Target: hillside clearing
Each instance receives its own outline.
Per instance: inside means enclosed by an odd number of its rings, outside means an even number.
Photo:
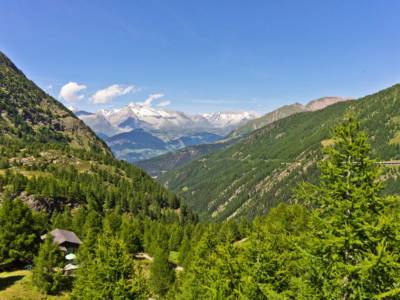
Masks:
[[[3,300],[26,300],[57,300],[64,300],[68,299],[68,294],[66,294],[55,296],[47,296],[41,293],[34,288],[31,283],[31,278],[32,274],[31,271],[23,270],[19,270],[17,271],[0,273],[0,299]]]

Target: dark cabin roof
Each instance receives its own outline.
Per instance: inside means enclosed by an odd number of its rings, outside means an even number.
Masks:
[[[74,244],[82,244],[82,242],[74,232],[66,230],[60,229],[55,229],[48,234],[51,234],[53,237],[53,242],[59,245],[64,243],[67,242]],[[41,237],[43,239],[47,236],[45,235]]]

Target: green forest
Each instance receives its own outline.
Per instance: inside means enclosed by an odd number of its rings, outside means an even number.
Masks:
[[[295,201],[291,204],[279,204],[266,215],[250,221],[243,219],[212,224],[199,222],[194,218],[183,219],[166,214],[154,217],[130,211],[122,212],[116,207],[98,211],[87,204],[71,210],[53,213],[49,219],[46,214],[33,212],[20,200],[3,199],[0,211],[0,246],[1,268],[10,268],[33,261],[34,266],[32,278],[34,285],[44,293],[55,294],[67,291],[72,299],[146,299],[153,297],[164,299],[398,299],[400,292],[400,242],[399,197],[382,195],[383,185],[380,179],[384,171],[371,156],[371,150],[367,137],[356,120],[351,117],[335,128],[332,138],[334,143],[324,149],[324,158],[319,164],[320,176],[315,184],[305,182],[297,187]],[[74,278],[63,276],[57,271],[62,259],[57,248],[49,241],[38,243],[40,233],[51,228],[71,229],[78,234],[84,242],[78,252],[80,267]],[[2,182],[10,189],[24,184],[23,176],[2,175]],[[155,259],[149,265],[134,258],[137,252],[145,252]]]
[[[223,171],[198,184],[208,187],[210,193],[196,193],[198,203],[194,204],[187,196],[188,191],[172,192],[135,166],[116,159],[108,148],[92,131],[61,104],[41,90],[32,82],[4,55],[0,53],[0,297],[15,281],[22,280],[32,299],[352,299],[400,299],[400,200],[398,196],[396,169],[382,166],[381,160],[398,158],[398,86],[366,98],[362,109],[355,103],[334,105],[320,112],[293,115],[260,129],[236,144],[211,155],[213,159],[231,153],[233,158],[214,165]],[[309,169],[288,175],[287,179],[279,182],[279,187],[291,186],[290,194],[275,192],[273,202],[271,195],[260,190],[256,200],[263,205],[251,213],[241,213],[232,218],[226,213],[216,219],[208,218],[201,208],[207,206],[215,186],[247,179],[251,185],[285,163],[299,156],[299,144],[311,150],[303,155],[304,162],[310,160]],[[65,271],[65,255],[49,234],[55,228],[74,232],[82,242],[74,254],[78,268],[71,273]],[[252,155],[257,158],[244,163],[245,148],[258,151]],[[204,168],[192,169],[191,181],[204,175]],[[4,277],[14,272],[24,272],[26,279]],[[299,134],[298,130],[309,134],[300,142],[293,137]],[[295,120],[297,125],[292,134],[288,129]],[[312,134],[317,124],[324,130]],[[25,299],[19,295],[13,295],[10,299]],[[379,122],[374,116],[386,114]],[[306,176],[306,170],[312,170],[312,176]],[[248,177],[236,177],[239,171]],[[284,131],[287,138],[277,138]],[[258,173],[247,173],[256,168]]]

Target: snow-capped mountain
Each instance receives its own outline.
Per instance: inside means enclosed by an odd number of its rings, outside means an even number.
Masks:
[[[231,131],[258,116],[254,113],[248,112],[222,112],[206,114],[198,114],[194,115],[172,110],[157,108],[144,104],[132,103],[122,108],[107,110],[100,110],[95,113],[89,113],[81,111],[76,112],[76,115],[86,123],[94,131],[107,142],[118,158],[135,161],[162,154],[166,152],[176,150],[191,145],[213,142],[222,138]]]
[[[124,107],[110,110],[100,110],[93,114],[88,114],[80,113],[79,117],[92,128],[95,132],[104,134],[110,136],[135,129],[140,128],[150,131],[163,131],[171,133],[176,137],[190,133],[203,132],[209,132],[221,135],[224,135],[236,127],[241,125],[246,122],[257,117],[256,113],[246,112],[222,112],[198,115],[192,115],[177,111],[154,108],[148,105],[144,105],[132,103]]]
[[[238,126],[238,124],[251,120],[258,117],[257,113],[244,111],[245,112],[221,112],[202,114],[201,116],[205,118],[211,124],[219,128],[223,128],[227,127]]]

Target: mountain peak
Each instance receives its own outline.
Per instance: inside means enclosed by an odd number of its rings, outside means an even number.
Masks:
[[[172,110],[168,110],[161,108],[156,108],[149,105],[144,105],[140,103],[131,103],[126,106],[117,109],[107,110],[99,110],[96,114],[99,120],[95,121],[93,116],[79,115],[79,117],[95,130],[98,134],[100,130],[99,121],[102,117],[116,129],[116,133],[141,127],[147,130],[160,130],[168,132],[182,133],[209,132],[222,135],[226,134],[231,130],[247,121],[256,118],[257,114],[253,112],[220,112],[205,114],[190,115],[183,112]]]
[[[6,135],[15,139],[32,140],[48,143],[55,143],[76,149],[87,150],[95,150],[110,155],[110,149],[105,145],[103,141],[99,140],[92,130],[88,127],[63,105],[59,102],[47,94],[25,76],[5,54],[0,52],[0,101],[2,113],[0,117],[0,135]]]
[[[306,106],[307,110],[312,111],[323,109],[328,106],[339,102],[345,101],[350,99],[351,98],[346,98],[331,96],[328,96],[313,100],[306,104]]]
[[[12,70],[15,72],[16,72],[25,77],[25,76],[22,71],[18,69],[15,65],[4,53],[0,51],[0,68],[4,68],[4,67]]]

